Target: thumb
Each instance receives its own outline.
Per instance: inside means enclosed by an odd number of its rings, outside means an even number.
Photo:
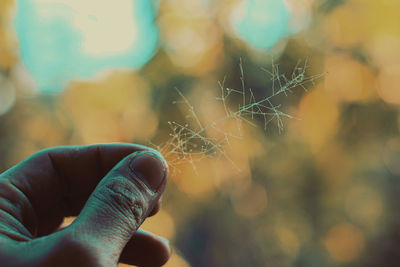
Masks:
[[[167,164],[161,155],[155,151],[144,151],[131,154],[118,163],[101,181],[92,193],[77,219],[70,226],[69,231],[72,231],[74,237],[92,249],[97,256],[105,260],[105,266],[111,266],[116,264],[124,247],[155,206],[165,188],[168,172]]]

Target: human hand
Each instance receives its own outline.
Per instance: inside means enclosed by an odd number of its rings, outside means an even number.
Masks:
[[[158,152],[143,146],[128,144],[107,144],[103,145],[57,147],[38,152],[0,175],[0,266],[8,267],[65,266],[115,266],[120,262],[142,266],[161,266],[168,260],[170,253],[168,245],[159,238],[138,229],[144,220],[158,211],[160,207],[160,198],[167,182],[168,170],[166,162]],[[77,216],[71,225],[61,230],[59,229],[64,217]]]

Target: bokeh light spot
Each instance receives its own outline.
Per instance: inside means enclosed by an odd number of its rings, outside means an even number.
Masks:
[[[158,21],[160,28],[160,36],[161,42],[166,52],[173,64],[181,68],[186,72],[200,74],[205,72],[216,66],[216,60],[222,49],[222,33],[218,27],[216,27],[212,12],[208,1],[189,0],[185,1],[166,0],[161,3],[160,14]]]
[[[188,161],[176,167],[180,168],[178,173],[172,177],[174,182],[175,182],[180,190],[194,197],[199,198],[205,198],[210,196],[209,194],[213,192],[215,188],[214,178],[215,176],[214,168],[210,166],[214,166],[214,162],[210,159],[204,159],[199,162],[197,157],[193,157],[191,162]],[[196,164],[193,170],[193,162]]]
[[[329,141],[331,137],[335,135],[337,130],[337,123],[339,115],[339,109],[335,100],[331,97],[321,88],[316,88],[302,99],[300,106],[299,116],[302,120],[295,122],[299,127],[299,129],[305,140],[310,146],[315,153],[324,146]]]
[[[312,5],[314,4],[314,0],[284,0],[284,2],[287,6],[291,13],[291,16],[289,26],[289,31],[295,33],[299,32],[304,29],[308,27],[312,20]]]
[[[257,185],[253,184],[250,188],[237,193],[232,195],[232,200],[233,206],[235,210],[239,215],[252,218],[262,213],[267,207],[267,193],[264,187]]]
[[[356,259],[360,254],[364,248],[365,240],[363,233],[359,229],[352,225],[346,223],[337,225],[330,229],[325,238],[324,244],[330,255],[333,259],[339,262],[349,262]]]
[[[123,0],[115,2],[101,2],[93,0],[83,1],[75,0],[71,1],[61,0],[54,1],[46,0],[18,0],[17,5],[17,14],[15,20],[15,26],[20,45],[20,54],[22,60],[34,77],[40,92],[52,93],[59,92],[71,78],[90,78],[98,72],[108,68],[118,68],[122,67],[135,68],[141,67],[150,60],[156,47],[157,41],[157,28],[154,23],[154,17],[152,5],[149,1],[142,0],[138,1]]]
[[[400,64],[396,65],[393,65],[382,68],[380,72],[378,77],[379,81],[379,89],[378,91],[379,95],[385,102],[393,104],[400,104],[400,91],[399,87],[400,81]]]
[[[232,14],[232,22],[240,38],[246,41],[256,48],[264,49],[268,49],[274,46],[278,41],[289,33],[290,12],[288,8],[282,0],[248,0],[238,4],[235,10]]]
[[[370,187],[366,185],[355,185],[349,192],[347,197],[345,201],[345,207],[348,215],[355,221],[363,225],[368,226],[374,226],[377,221],[382,213],[383,209],[383,203],[380,195],[377,191]]]
[[[372,37],[372,39],[367,45],[367,49],[372,58],[374,62],[377,66],[382,68],[399,64],[400,60],[400,38],[398,35],[385,33],[385,34],[379,33]]]
[[[275,230],[281,249],[287,254],[295,258],[299,251],[301,243],[296,233],[292,230],[286,227],[281,226],[277,226]]]
[[[33,77],[23,64],[18,64],[13,67],[13,68],[11,72],[11,79],[13,82],[19,94],[23,95],[24,96],[33,96],[37,94],[38,89]]]
[[[327,57],[325,61],[325,69],[326,73],[324,81],[326,90],[334,97],[340,100],[349,101],[359,101],[367,99],[376,91],[376,83],[372,71],[368,69],[368,67],[349,57],[342,55],[334,54]]]
[[[149,106],[151,94],[149,86],[143,79],[129,71],[113,71],[101,79],[96,81],[84,82],[73,82],[66,91],[60,98],[61,106],[64,113],[69,115],[74,128],[73,136],[74,142],[88,144],[92,143],[117,142],[130,142],[133,140],[145,140],[154,134],[158,125],[158,120],[155,113]]]
[[[16,91],[14,85],[8,80],[3,76],[0,73],[0,116],[3,115],[9,111],[13,106],[15,102],[16,98]]]
[[[142,225],[141,228],[145,230],[153,233],[162,237],[170,240],[174,238],[175,232],[175,224],[170,214],[165,211],[161,210],[157,213],[157,215],[156,216],[146,219]]]
[[[324,33],[329,41],[329,43],[338,46],[346,46],[355,45],[365,38],[367,30],[364,23],[354,23],[354,21],[365,21],[362,10],[359,6],[350,4],[345,7],[339,7],[333,10],[329,15],[325,17],[325,22],[321,25],[324,29]]]

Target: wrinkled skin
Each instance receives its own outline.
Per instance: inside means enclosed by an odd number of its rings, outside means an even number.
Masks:
[[[101,145],[56,147],[38,152],[0,175],[0,265],[10,267],[26,266],[30,267],[79,266],[116,266],[119,262],[140,266],[161,266],[167,261],[170,255],[168,244],[158,237],[137,229],[148,216],[156,214],[160,207],[160,198],[166,184],[168,173],[168,167],[161,155],[152,149],[143,146],[130,144],[105,144]],[[60,229],[63,218],[69,216],[77,216],[76,220],[66,228]]]

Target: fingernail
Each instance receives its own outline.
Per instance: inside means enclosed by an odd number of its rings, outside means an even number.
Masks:
[[[157,191],[163,182],[165,178],[167,170],[167,166],[165,161],[162,156],[157,153],[150,151],[143,151],[136,154],[133,158],[130,164],[130,167],[135,176],[143,182],[152,190]]]

